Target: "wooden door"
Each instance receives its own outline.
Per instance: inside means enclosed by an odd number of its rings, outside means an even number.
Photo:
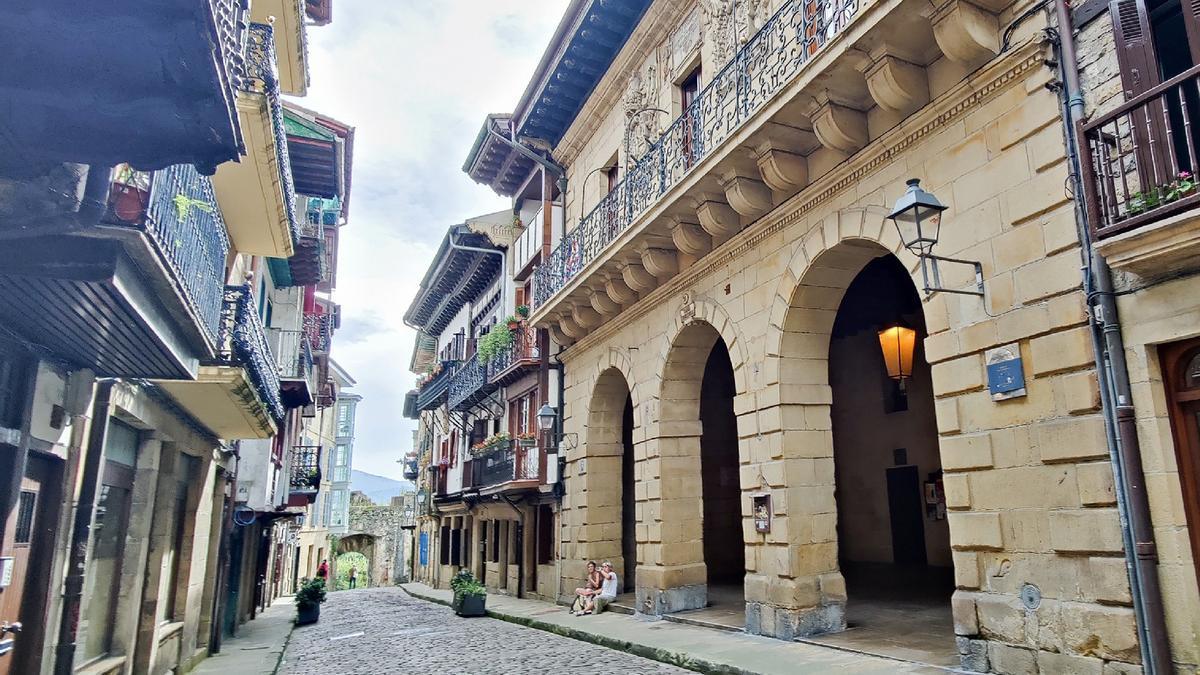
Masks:
[[[0,627],[20,623],[20,632],[6,632],[0,636],[0,675],[36,672],[43,644],[49,568],[47,564],[30,565],[30,561],[49,561],[52,557],[56,526],[58,492],[54,478],[57,472],[57,462],[31,452],[27,460],[25,475],[13,510],[9,515],[5,533],[5,549],[11,558],[12,573],[10,585],[0,590]]]
[[[1173,433],[1177,463],[1196,577],[1200,581],[1200,338],[1160,347],[1164,381],[1168,398],[1170,422]]]
[[[893,561],[897,564],[916,564],[923,565],[927,562],[925,544],[922,495],[918,470],[916,466],[891,467],[886,470],[886,475],[893,555]]]

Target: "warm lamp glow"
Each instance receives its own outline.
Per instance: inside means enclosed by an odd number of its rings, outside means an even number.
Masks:
[[[879,340],[884,357],[888,376],[894,379],[902,381],[912,375],[913,358],[916,334],[915,330],[901,326],[893,326],[879,332]]]

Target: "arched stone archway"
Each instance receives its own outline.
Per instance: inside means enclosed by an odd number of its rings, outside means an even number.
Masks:
[[[595,561],[610,560],[627,588],[637,563],[635,492],[637,474],[634,438],[638,408],[634,393],[621,369],[611,365],[600,372],[593,387],[587,410],[586,437],[582,447],[582,458],[587,469],[579,479],[583,485],[578,497],[579,517],[586,527],[577,539],[581,561]],[[583,582],[581,563],[579,581]]]
[[[365,587],[378,584],[380,571],[376,562],[377,544],[376,536],[365,533],[358,533],[348,535],[338,539],[335,557],[345,553],[357,552],[363,554],[368,562],[368,568],[367,579],[358,579],[358,587]]]
[[[704,320],[684,321],[671,339],[661,375],[655,457],[645,473],[656,480],[647,489],[657,495],[658,503],[645,524],[658,533],[658,543],[646,563],[645,574],[639,569],[638,605],[642,612],[659,614],[706,607],[710,598],[710,584],[728,584],[732,602],[741,604],[745,562],[744,549],[729,544],[742,538],[742,513],[738,467],[741,461],[734,397],[738,390],[737,373],[743,364],[735,338],[731,349],[716,327]]]

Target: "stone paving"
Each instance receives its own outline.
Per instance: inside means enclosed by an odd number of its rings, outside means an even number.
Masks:
[[[469,675],[545,672],[595,675],[682,674],[690,671],[566,637],[489,618],[458,618],[445,606],[411,597],[398,587],[383,587],[331,593],[322,608],[318,624],[296,628],[290,636],[279,673],[297,675],[338,673],[344,675],[370,675],[390,673]]]

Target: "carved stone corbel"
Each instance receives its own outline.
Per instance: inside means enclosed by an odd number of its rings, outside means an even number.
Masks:
[[[768,140],[756,146],[756,162],[765,184],[773,190],[785,193],[791,193],[807,185],[809,181],[807,160],[804,156],[777,147]]]
[[[587,330],[578,324],[574,319],[569,316],[564,315],[559,318],[558,324],[562,333],[573,340],[577,340],[587,335]]]
[[[647,270],[640,261],[627,261],[622,269],[622,277],[625,282],[631,289],[640,294],[644,294],[653,290],[658,286],[657,278]]]
[[[672,216],[671,234],[673,243],[683,253],[698,257],[707,254],[712,248],[712,236],[704,230],[698,222],[686,220],[684,216]]]
[[[1000,32],[998,16],[964,0],[951,0],[935,10],[932,20],[934,36],[940,50],[951,60],[965,64],[975,64],[999,54],[1000,44]]]
[[[566,346],[574,343],[576,339],[566,334],[559,322],[551,325],[549,328],[551,335],[556,343],[560,345]]]
[[[714,247],[727,240],[741,230],[740,216],[728,203],[706,199],[697,205],[697,217],[704,231],[711,235]]]
[[[641,261],[646,270],[661,281],[666,281],[678,273],[679,269],[675,250],[671,249],[652,247],[647,247],[641,250]]]
[[[877,104],[884,109],[907,115],[926,105],[930,98],[926,70],[920,66],[889,53],[884,52],[876,55],[875,59],[863,71],[870,94]]]
[[[608,274],[605,284],[605,289],[610,299],[621,306],[633,304],[638,298],[638,294],[626,283],[621,274]]]
[[[605,318],[615,317],[622,309],[621,305],[610,298],[605,290],[597,290],[589,287],[585,292],[593,309]]]
[[[572,318],[583,328],[588,329],[598,327],[602,322],[602,318],[600,314],[593,309],[590,305],[582,303],[578,303],[573,306],[572,313]]]
[[[824,98],[818,102],[812,112],[812,121],[815,133],[822,145],[836,151],[851,154],[863,148],[869,141],[867,122],[865,113]]]
[[[752,176],[748,172],[736,169],[723,172],[719,179],[720,184],[731,207],[740,214],[752,218],[756,217],[769,210],[773,206],[771,190],[760,178],[757,174]]]

